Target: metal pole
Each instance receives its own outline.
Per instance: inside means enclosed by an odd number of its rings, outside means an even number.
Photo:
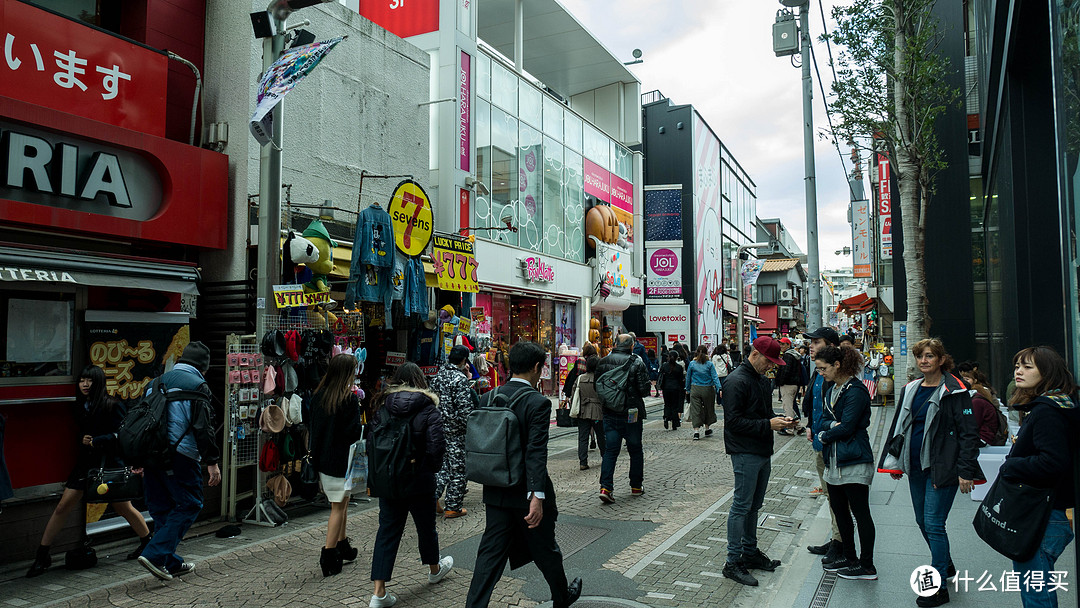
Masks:
[[[801,5],[799,10],[802,69],[804,136],[805,192],[809,283],[808,288],[808,308],[807,331],[811,332],[820,327],[823,322],[820,270],[818,246],[818,232],[813,124],[813,119],[810,38],[808,23],[809,3]]]
[[[258,221],[256,310],[256,335],[262,337],[266,331],[266,312],[274,306],[272,288],[279,275],[279,249],[281,221],[281,176],[282,170],[283,100],[279,100],[272,111],[273,123],[271,144],[262,146],[260,153],[260,181]],[[275,18],[275,30],[279,33],[263,40],[263,71],[267,70],[283,51],[285,40],[285,20]]]
[[[772,242],[756,242],[739,246],[736,250],[735,257],[735,272],[737,277],[738,289],[737,293],[738,311],[738,320],[737,324],[739,356],[741,357],[744,349],[744,290],[742,270],[742,253],[747,249],[753,248],[758,249],[766,247],[773,248],[774,246]]]

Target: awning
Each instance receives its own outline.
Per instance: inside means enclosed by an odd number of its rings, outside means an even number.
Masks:
[[[864,292],[852,297],[841,300],[838,304],[835,312],[846,312],[850,314],[861,314],[872,310],[876,304],[876,300],[870,297]]]
[[[66,284],[106,287],[129,288],[197,295],[198,270],[194,264],[172,263],[146,258],[122,256],[92,255],[74,251],[13,244],[0,245],[0,283],[38,283],[59,285]]]
[[[763,273],[785,271],[789,270],[798,265],[799,261],[797,258],[780,258],[776,259],[769,259],[765,260],[761,271]]]
[[[743,318],[744,322],[749,322],[759,324],[765,323],[764,319],[757,317],[749,315],[744,314]]]

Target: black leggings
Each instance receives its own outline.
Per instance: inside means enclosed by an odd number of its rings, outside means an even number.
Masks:
[[[839,485],[827,484],[829,500],[840,533],[844,551],[844,557],[850,560],[855,560],[857,556],[854,539],[854,524],[848,513],[853,514],[858,527],[861,556],[860,561],[865,566],[873,566],[873,551],[876,533],[869,506],[869,485],[854,483]]]

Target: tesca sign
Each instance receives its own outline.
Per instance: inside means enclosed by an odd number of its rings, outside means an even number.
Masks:
[[[165,53],[145,47],[17,0],[0,0],[0,21],[2,25],[3,59],[0,63],[0,95],[152,135],[165,136],[165,101],[169,62]]]

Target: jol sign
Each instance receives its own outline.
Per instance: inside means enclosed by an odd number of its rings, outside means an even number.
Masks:
[[[388,209],[393,227],[396,246],[405,255],[414,256],[423,252],[432,238],[433,228],[433,216],[430,201],[425,191],[416,181],[404,180],[396,187],[388,205]]]
[[[479,293],[479,288],[477,274],[478,265],[474,253],[474,244],[466,239],[446,236],[435,236],[432,256],[440,290]]]

